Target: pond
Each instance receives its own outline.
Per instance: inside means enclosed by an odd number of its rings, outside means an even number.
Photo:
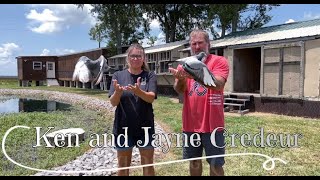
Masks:
[[[0,114],[16,113],[21,112],[50,112],[59,110],[60,111],[67,111],[71,110],[72,106],[72,105],[64,103],[54,101],[44,100],[39,100],[27,98],[22,98],[7,96],[0,96]]]

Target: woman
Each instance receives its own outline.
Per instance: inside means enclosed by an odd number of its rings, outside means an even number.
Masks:
[[[129,69],[115,72],[112,78],[113,84],[110,88],[109,93],[110,101],[113,106],[117,106],[115,113],[115,117],[113,129],[113,133],[115,136],[115,144],[117,151],[118,163],[118,167],[129,167],[131,163],[132,153],[132,148],[137,145],[139,148],[141,159],[141,164],[153,164],[154,147],[151,146],[152,136],[155,133],[154,128],[154,117],[152,103],[157,96],[157,82],[156,75],[152,72],[149,71],[146,61],[145,54],[143,47],[138,44],[133,44],[128,48],[126,61]],[[148,175],[150,176],[154,175],[154,166],[143,167],[143,175]],[[119,176],[129,176],[129,169],[117,171]],[[122,136],[118,138],[119,135],[123,135]]]

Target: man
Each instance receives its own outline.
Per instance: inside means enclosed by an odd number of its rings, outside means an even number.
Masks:
[[[206,156],[220,155],[225,153],[224,144],[224,138],[223,134],[224,120],[223,90],[229,73],[229,68],[227,60],[221,56],[211,55],[209,52],[210,46],[210,42],[208,33],[202,30],[193,30],[190,34],[191,55],[196,55],[201,52],[205,52],[208,56],[204,62],[215,77],[216,79],[216,87],[207,87],[200,83],[195,81],[190,75],[186,73],[180,68],[175,69],[170,68],[171,73],[175,76],[175,80],[174,89],[179,93],[183,93],[184,95],[183,116],[182,114],[183,122],[183,133],[187,135],[188,139],[188,146],[184,145],[183,148],[183,158],[190,158],[201,157],[204,148]],[[210,175],[213,176],[217,175],[222,176],[224,175],[223,164],[224,166],[224,157],[220,157],[216,158],[207,158],[207,161],[210,165]],[[192,160],[189,167],[191,176],[198,176],[202,175],[202,160]],[[199,147],[194,147],[190,145],[190,136],[196,132],[200,135],[201,143]],[[210,137],[213,131],[217,130],[215,134],[215,143],[212,143]]]

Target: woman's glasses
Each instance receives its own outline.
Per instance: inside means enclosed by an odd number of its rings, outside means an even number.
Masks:
[[[142,56],[140,55],[132,54],[128,56],[132,59],[136,58],[137,59],[142,59]]]

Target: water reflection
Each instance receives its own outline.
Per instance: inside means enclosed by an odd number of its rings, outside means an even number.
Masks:
[[[29,112],[48,112],[60,110],[61,111],[66,111],[70,110],[72,106],[69,104],[62,103],[54,101],[44,100],[39,100],[23,98],[11,97],[1,97],[0,95],[0,113],[8,113]]]

